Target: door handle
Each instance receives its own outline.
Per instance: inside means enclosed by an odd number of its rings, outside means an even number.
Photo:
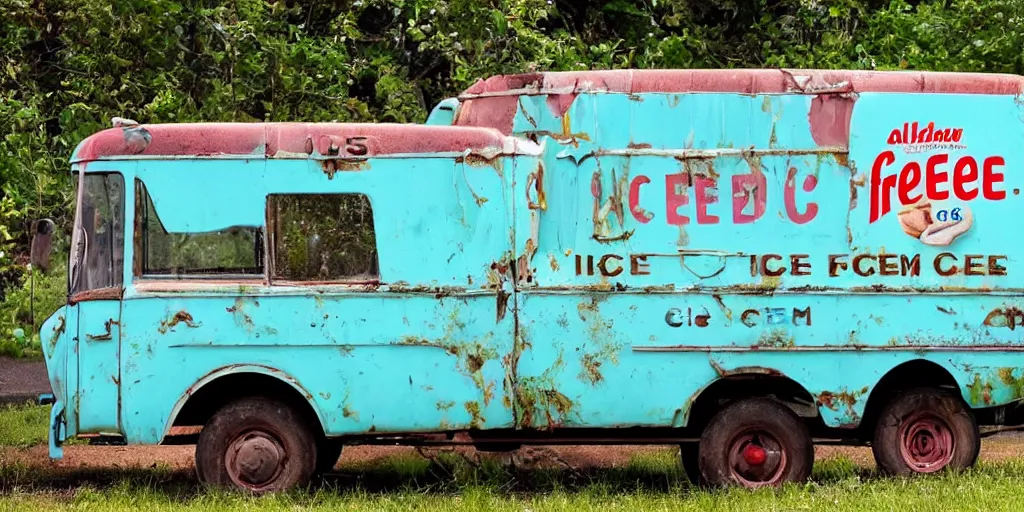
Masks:
[[[87,339],[91,341],[108,341],[112,340],[112,324],[116,324],[119,325],[119,322],[112,319],[108,319],[105,323],[105,333],[96,335],[90,334],[86,335]]]

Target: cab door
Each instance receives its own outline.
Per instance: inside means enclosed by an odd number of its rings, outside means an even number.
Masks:
[[[76,412],[78,433],[119,433],[120,374],[119,363],[121,331],[121,301],[123,286],[125,189],[123,176],[115,172],[90,172],[83,178],[78,211],[78,234],[77,241],[79,258],[72,269],[71,295],[70,302],[77,318],[76,338],[73,345],[77,351],[77,393],[72,395],[70,407]]]
[[[119,432],[120,373],[119,369],[120,343],[120,290],[104,289],[105,297],[87,300],[76,305],[79,320],[78,339],[79,364],[78,433],[102,432],[109,433]]]

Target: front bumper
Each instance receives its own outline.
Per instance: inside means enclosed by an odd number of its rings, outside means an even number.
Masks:
[[[40,405],[51,405],[50,421],[48,437],[49,455],[51,459],[58,460],[63,458],[63,452],[62,445],[66,438],[66,418],[64,404],[55,399],[54,395],[47,393],[40,396],[38,400]]]

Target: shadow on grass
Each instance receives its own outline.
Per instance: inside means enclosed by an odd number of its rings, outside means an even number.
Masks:
[[[491,456],[471,460],[455,453],[441,453],[428,458],[413,456],[397,456],[366,463],[342,465],[329,474],[314,480],[309,489],[295,492],[298,496],[325,495],[385,495],[400,493],[455,495],[474,489],[486,489],[496,493],[524,495],[538,495],[552,492],[614,494],[657,494],[686,495],[694,490],[682,470],[676,452],[668,451],[635,455],[626,465],[619,467],[532,467],[510,463],[507,457]],[[17,465],[0,468],[0,494],[41,492],[59,496],[72,496],[84,490],[141,493],[171,501],[186,501],[210,494],[200,483],[192,470],[173,470],[162,467],[96,468],[62,468]],[[847,459],[838,458],[816,462],[812,481],[819,484],[829,484],[851,479],[867,480],[877,478],[872,471],[863,469]]]
[[[454,453],[442,453],[430,458],[411,456],[398,456],[364,464],[343,465],[326,475],[313,481],[307,493],[367,494],[416,493],[452,495],[471,488],[522,494],[548,493],[556,490],[571,492],[583,490],[613,493],[645,491],[656,493],[685,492],[690,486],[675,456],[671,452],[666,454],[648,454],[637,456],[622,468],[554,468],[520,467],[489,457],[472,461]],[[0,468],[0,494],[41,492],[59,495],[72,495],[84,488],[101,491],[114,489],[154,493],[172,501],[187,500],[209,492],[198,482],[193,470],[173,470],[160,467],[66,468],[14,465]]]

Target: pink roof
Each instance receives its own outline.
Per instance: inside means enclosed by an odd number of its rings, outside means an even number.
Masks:
[[[440,153],[450,152],[497,153],[513,151],[516,144],[496,130],[474,127],[431,126],[411,124],[287,123],[188,123],[184,124],[156,124],[103,130],[81,141],[72,158],[72,162],[84,162],[108,158],[171,156],[176,157],[251,156],[257,158],[305,158],[311,155],[336,155],[340,157],[368,157],[384,155]],[[364,144],[364,152],[352,144]]]
[[[878,92],[996,94],[1016,95],[1024,92],[1024,76],[1002,74],[905,71],[873,71],[774,69],[716,69],[712,70],[609,70],[566,72],[549,72],[496,76],[478,82],[465,91],[463,98],[517,94],[570,94],[593,91],[627,93],[673,93],[706,92],[753,94],[849,92]]]

